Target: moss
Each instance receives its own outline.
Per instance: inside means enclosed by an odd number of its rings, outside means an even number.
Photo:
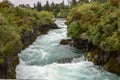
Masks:
[[[97,63],[97,59],[99,59],[94,57],[97,56],[98,52],[96,49],[96,51],[92,51],[88,52],[87,56],[88,60],[94,63],[94,64]]]
[[[120,75],[120,65],[117,60],[116,57],[112,57],[104,66],[105,69],[110,72],[115,73],[119,75]]]
[[[93,57],[95,54],[95,53],[91,51],[92,52],[88,52],[87,57],[89,61],[92,61]]]

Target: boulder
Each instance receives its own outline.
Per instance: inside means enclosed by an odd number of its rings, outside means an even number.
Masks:
[[[62,39],[60,42],[61,45],[65,45],[70,44],[72,40],[70,39]]]

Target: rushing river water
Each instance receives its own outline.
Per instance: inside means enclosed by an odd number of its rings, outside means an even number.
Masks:
[[[48,34],[44,35],[38,37],[34,43],[20,53],[19,56],[20,63],[18,65],[16,69],[16,78],[19,79],[30,79],[47,80],[120,80],[120,77],[119,77],[114,74],[112,74],[94,65],[93,64],[93,63],[86,61],[85,60],[83,56],[84,52],[73,48],[66,45],[67,46],[60,45],[59,43],[61,39],[63,39],[67,38],[66,34],[67,30],[66,27],[68,27],[64,24],[65,20],[63,19],[57,19],[55,23],[60,27],[61,27],[60,29],[52,30],[50,30]],[[61,60],[64,60],[71,59],[75,57],[80,57],[75,59],[74,59],[69,63],[57,63],[57,61],[59,61],[66,62]]]

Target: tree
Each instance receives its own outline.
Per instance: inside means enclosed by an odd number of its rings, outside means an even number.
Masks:
[[[19,4],[19,7],[25,8],[27,7],[23,4]]]
[[[38,2],[37,5],[37,11],[41,11],[42,10],[42,6],[40,2]]]
[[[77,1],[80,3],[81,3],[81,0]]]
[[[46,3],[44,7],[44,10],[49,11],[50,11],[50,6],[48,1],[46,1]]]
[[[64,9],[65,7],[64,0],[61,4],[61,9]]]
[[[120,3],[120,0],[110,0],[111,5],[118,7]]]
[[[90,1],[88,0],[79,0],[79,2],[84,3],[88,3]]]
[[[74,6],[78,3],[77,2],[76,0],[72,0],[72,6]]]
[[[29,4],[26,4],[26,8],[31,8]]]
[[[2,0],[4,1],[0,2],[0,8],[9,7],[9,8],[14,6],[13,5],[12,3],[11,3],[7,0]]]
[[[37,4],[36,6],[35,2],[33,8],[36,9],[37,9]]]
[[[55,9],[55,3],[53,1],[51,4],[51,8],[52,10]]]
[[[72,38],[77,38],[79,34],[78,28],[79,28],[78,24],[75,22],[74,22],[70,23],[70,24],[67,29],[68,29],[67,35]]]
[[[101,3],[108,1],[106,0],[91,0],[91,2],[96,1],[103,2]]]

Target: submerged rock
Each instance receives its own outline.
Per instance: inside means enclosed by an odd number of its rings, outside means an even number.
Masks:
[[[82,56],[76,56],[74,57],[64,58],[57,61],[57,63],[71,63],[72,61],[76,62],[79,60],[80,61],[84,61],[81,59],[84,59],[80,57]],[[75,60],[76,58],[76,61]]]

